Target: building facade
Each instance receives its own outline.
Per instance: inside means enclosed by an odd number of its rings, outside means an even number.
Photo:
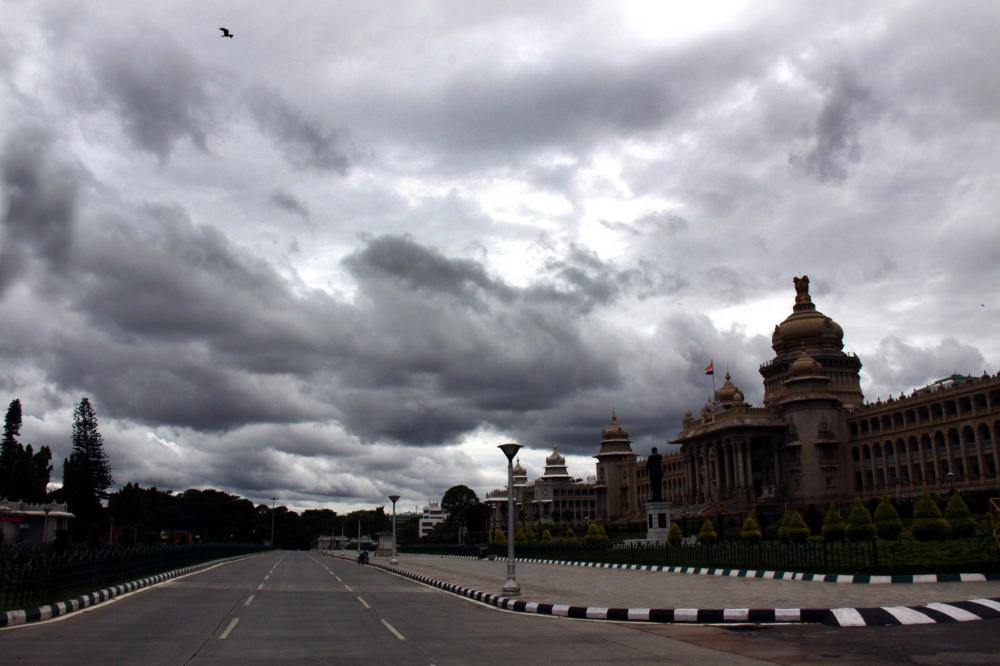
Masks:
[[[790,508],[798,510],[815,525],[830,503],[844,507],[855,495],[868,500],[888,495],[903,499],[919,496],[924,490],[1000,492],[1000,375],[965,376],[955,375],[905,395],[867,403],[860,388],[861,359],[844,351],[842,327],[817,309],[809,294],[809,277],[794,278],[795,298],[791,314],[775,327],[772,337],[774,356],[759,367],[764,389],[763,406],[750,405],[730,375],[697,415],[686,413],[679,432],[669,441],[680,449],[663,457],[663,498],[671,503],[673,516],[691,528],[707,517],[737,525],[751,509],[768,522]],[[556,448],[546,462],[546,474],[531,483],[518,463],[515,491],[521,523],[580,523],[590,519],[618,525],[645,523],[645,504],[651,497],[645,459],[634,453],[627,431],[612,412],[611,421],[603,430],[596,458],[596,477],[586,482],[571,479]],[[505,515],[506,489],[488,494],[498,520]]]

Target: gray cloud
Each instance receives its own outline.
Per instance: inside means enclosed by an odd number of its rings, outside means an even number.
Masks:
[[[842,182],[848,177],[848,165],[859,162],[862,153],[859,136],[859,111],[871,98],[870,91],[857,80],[857,75],[851,70],[843,66],[838,68],[818,116],[808,144],[803,152],[789,153],[789,162],[823,182]]]
[[[140,148],[156,155],[162,160],[167,159],[178,141],[186,139],[202,150],[207,149],[207,137],[212,128],[212,108],[209,87],[223,82],[213,82],[201,64],[171,36],[160,29],[147,25],[139,32],[103,36],[95,39],[88,57],[97,90],[83,92],[95,106],[110,103],[118,115],[129,138]]]
[[[276,93],[258,86],[249,91],[246,102],[250,112],[261,130],[273,139],[288,161],[294,166],[301,169],[310,168],[345,175],[350,164],[349,151],[340,133],[311,118]]]
[[[276,207],[307,220],[311,219],[308,205],[303,201],[290,192],[282,189],[276,189],[268,199],[268,202]]]
[[[80,168],[62,157],[55,145],[56,139],[50,131],[38,125],[27,124],[8,135],[0,159],[0,183],[7,206],[2,213],[2,249],[0,253],[0,293],[29,269],[28,262],[36,258],[44,262],[45,270],[57,273],[64,270],[68,262],[75,232],[74,225],[81,181],[86,177]]]
[[[954,338],[945,338],[936,345],[922,346],[909,343],[895,336],[887,336],[879,344],[876,350],[865,358],[866,373],[870,379],[870,385],[865,389],[871,401],[877,397],[888,398],[893,391],[908,392],[913,388],[918,388],[954,374],[971,375],[977,376],[987,369],[987,364],[981,352],[973,346],[959,341]]]

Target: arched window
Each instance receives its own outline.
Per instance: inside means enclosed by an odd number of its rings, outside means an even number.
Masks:
[[[975,438],[974,431],[972,427],[968,425],[963,427],[962,435],[962,439],[967,448],[975,445]]]
[[[871,451],[868,445],[864,445],[866,446],[863,446],[862,451],[863,459],[867,461],[872,459],[871,458]]]
[[[853,462],[857,462],[856,463],[860,461],[860,455],[859,451],[857,447],[852,447],[852,458]]]

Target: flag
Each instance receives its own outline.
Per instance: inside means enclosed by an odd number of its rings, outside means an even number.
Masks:
[[[710,360],[710,361],[705,368],[705,374],[708,375],[713,375],[714,377],[714,372],[713,361]]]

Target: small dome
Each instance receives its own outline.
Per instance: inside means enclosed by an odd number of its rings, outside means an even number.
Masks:
[[[606,440],[613,439],[628,439],[628,432],[618,423],[616,414],[612,411],[611,424],[602,430],[602,439]]]
[[[775,327],[772,337],[772,347],[777,354],[786,353],[801,347],[811,350],[834,350],[839,351],[843,349],[843,330],[835,321],[816,310],[809,294],[809,278],[805,275],[794,278],[796,297],[793,312],[780,324]]]
[[[823,369],[820,363],[807,353],[803,351],[790,366],[790,375],[794,377],[815,375],[823,373]]]
[[[520,475],[526,475],[526,469],[521,465],[519,457],[517,458],[513,470],[514,475],[522,476]]]
[[[734,403],[739,403],[743,401],[743,393],[732,383],[730,374],[727,372],[725,376],[725,384],[716,391],[715,396],[716,400],[720,403],[726,405]]]
[[[558,452],[558,448],[557,444],[553,444],[553,452],[546,459],[546,466],[561,465],[565,464],[565,458]]]

